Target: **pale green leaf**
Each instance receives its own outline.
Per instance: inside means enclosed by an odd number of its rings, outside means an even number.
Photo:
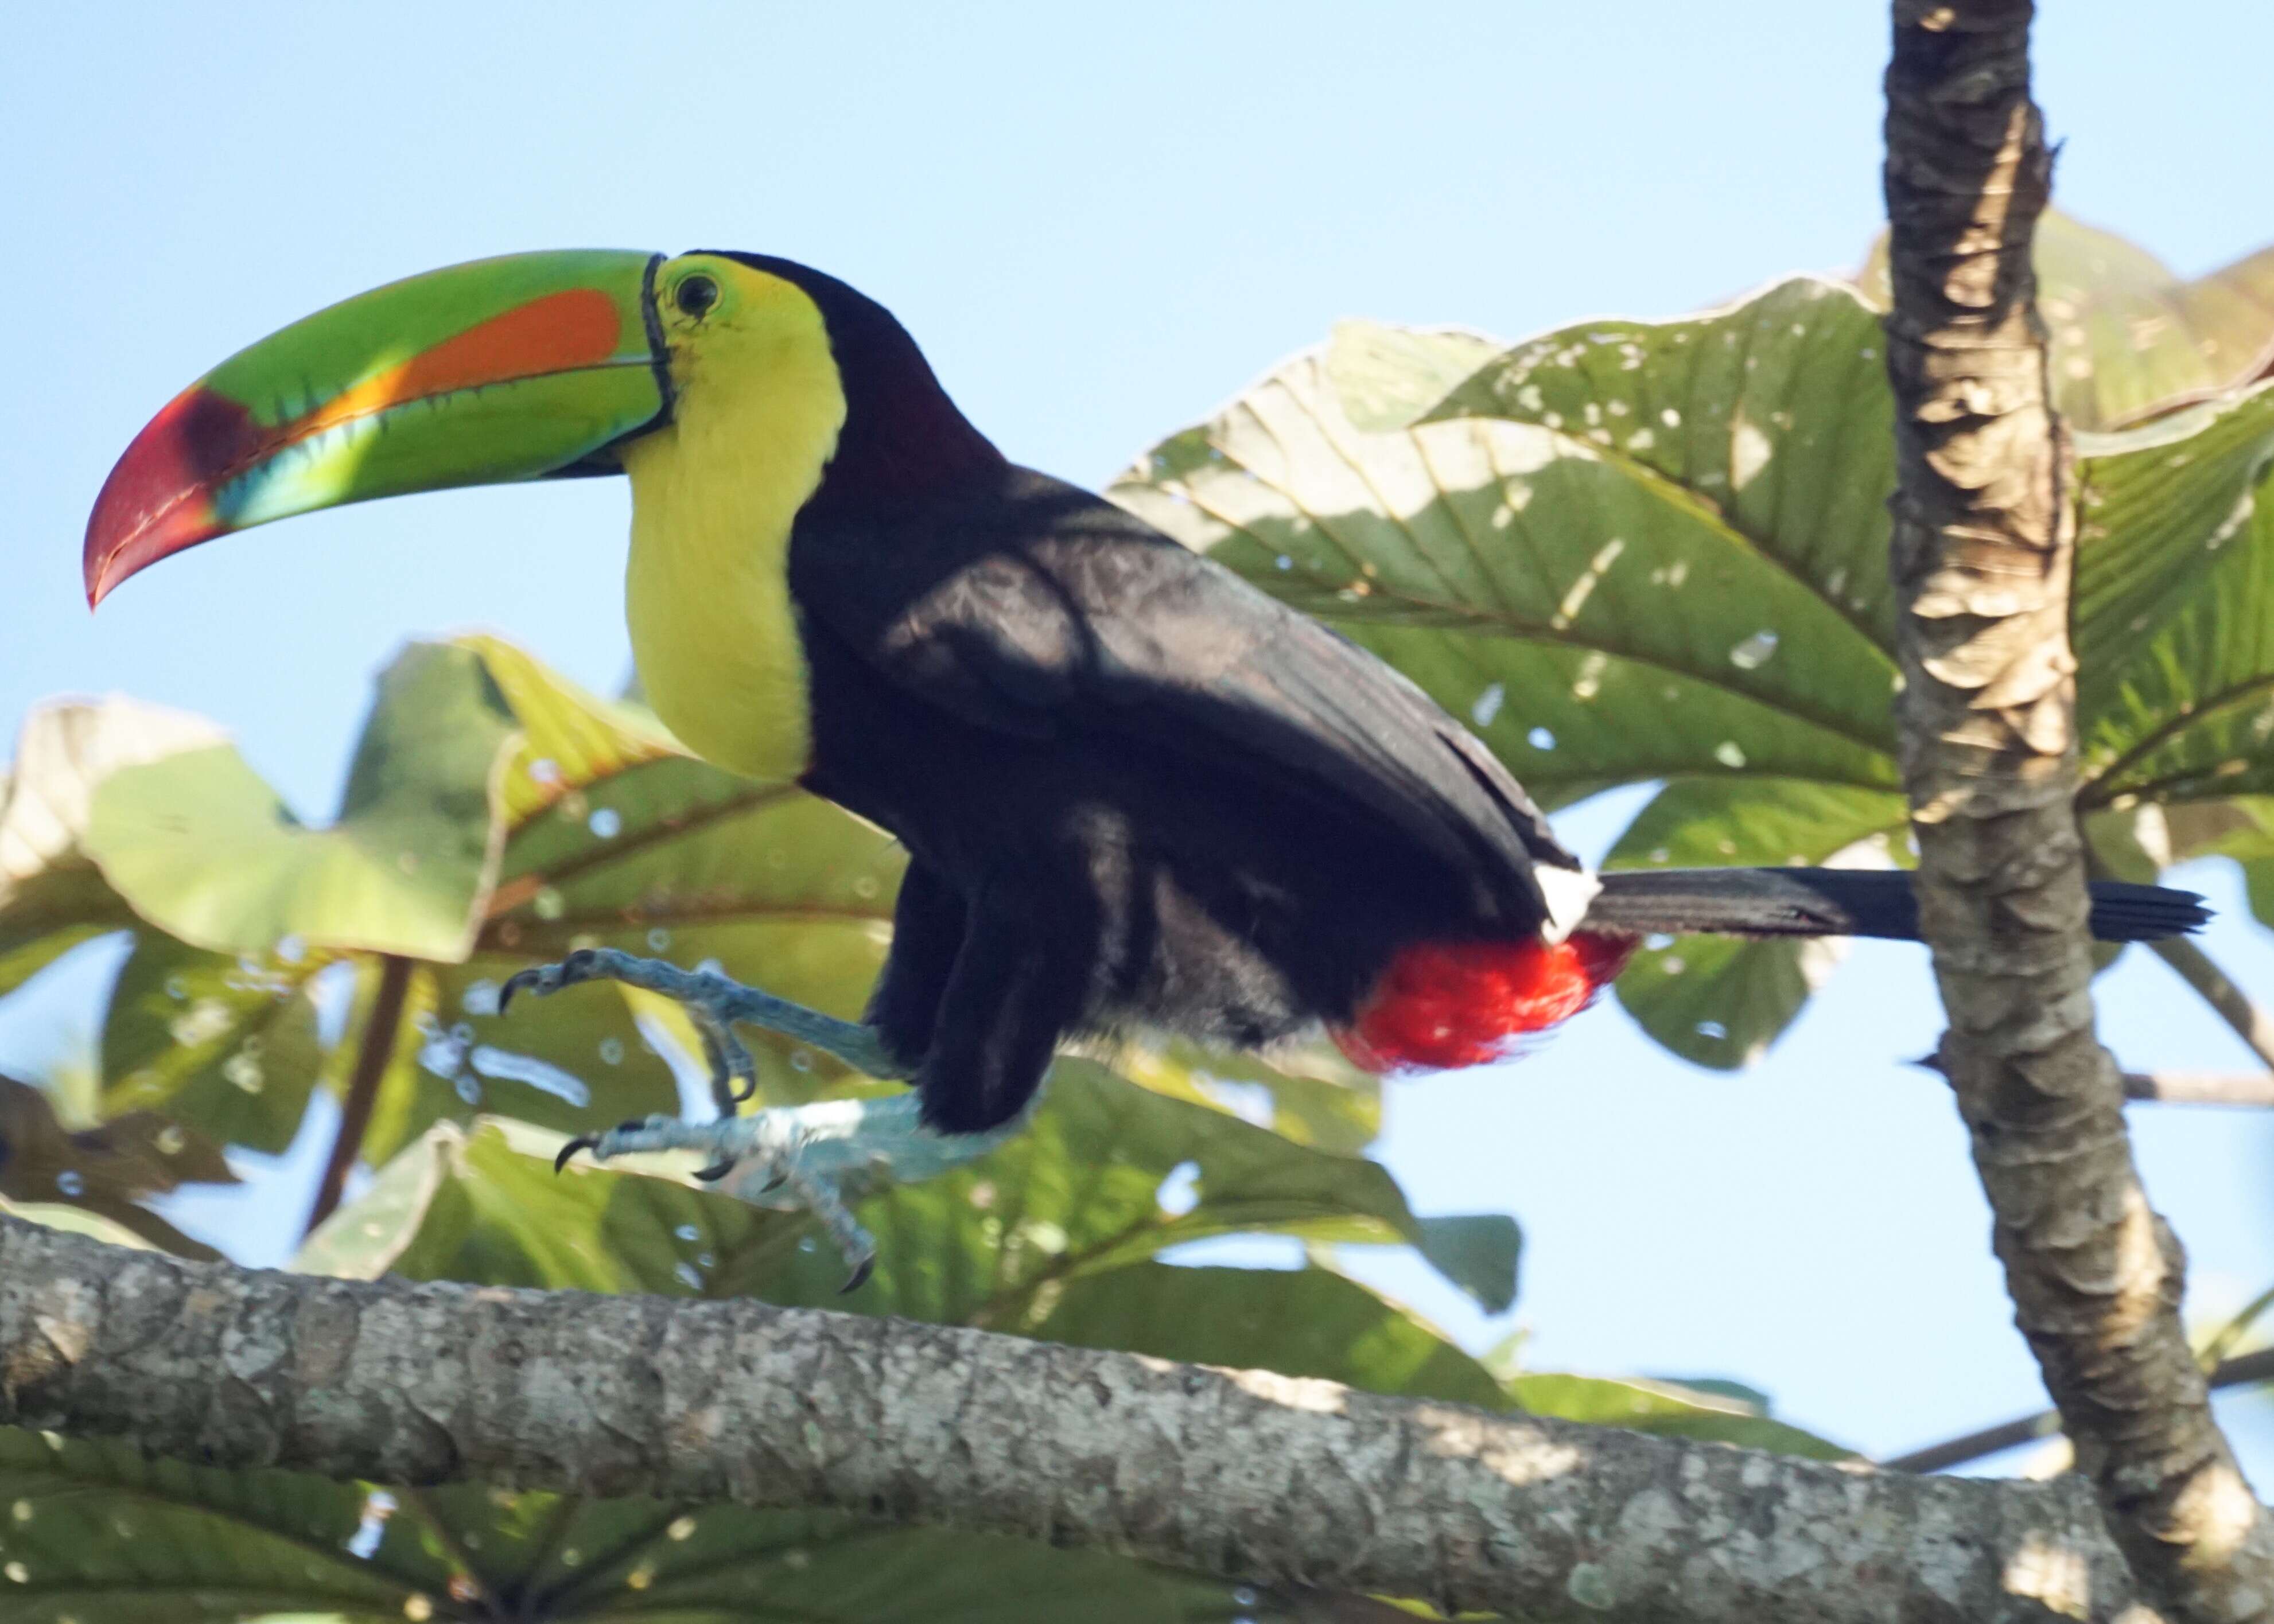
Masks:
[[[301,824],[230,746],[210,746],[110,773],[95,791],[84,845],[108,880],[140,915],[177,938],[219,952],[263,954],[292,937],[312,946],[392,952],[443,961],[464,957],[493,876],[503,829],[490,800],[513,724],[500,695],[471,650],[421,643],[409,648],[386,673],[356,751],[338,817],[325,829]]]
[[[94,786],[113,772],[185,750],[211,748],[222,738],[215,726],[189,714],[115,698],[98,703],[59,702],[34,710],[22,725],[11,769],[0,778],[0,993],[8,992],[72,946],[94,936],[136,923],[136,916],[87,858],[83,846]]]

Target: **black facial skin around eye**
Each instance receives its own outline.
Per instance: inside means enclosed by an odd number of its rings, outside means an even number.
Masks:
[[[689,317],[699,319],[715,304],[719,297],[718,284],[707,276],[697,275],[689,277],[676,287],[674,297],[677,307]]]

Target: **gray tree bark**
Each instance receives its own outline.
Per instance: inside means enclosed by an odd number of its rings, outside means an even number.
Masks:
[[[2074,660],[2067,635],[2074,539],[2068,441],[2050,402],[2044,331],[2036,315],[2029,245],[2050,187],[2051,160],[2029,86],[2029,0],[1896,0],[1886,127],[1893,307],[1886,322],[1899,453],[1891,567],[1901,607],[1899,729],[1919,855],[1920,916],[1951,1025],[1939,1056],[1969,1127],[2016,1313],[2108,1522],[2145,1590],[2183,1618],[2223,1620],[2274,1617],[2274,1539],[2216,1424],[2179,1317],[2185,1261],[2176,1237],[2147,1202],[2130,1155],[2120,1072],[2094,1034],[2083,848],[2074,817]]]
[[[467,1480],[581,1493],[844,1508],[895,1521],[948,1523],[1106,1549],[1273,1588],[1420,1597],[1443,1611],[1726,1624],[2087,1619],[2154,1624],[2082,1483],[2027,1484],[1916,1477],[1352,1391],[1326,1381],[1207,1369],[964,1329],[767,1305],[312,1277],[192,1263],[0,1218],[0,1424],[132,1440],[147,1450],[228,1468],[271,1466],[414,1487]]]

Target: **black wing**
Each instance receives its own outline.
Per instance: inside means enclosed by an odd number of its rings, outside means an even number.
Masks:
[[[1036,737],[1098,727],[1137,733],[1366,811],[1485,886],[1497,913],[1526,929],[1545,913],[1533,862],[1578,868],[1504,766],[1418,688],[1367,652],[1091,493],[1025,470],[1013,470],[961,503],[900,520],[873,515],[801,523],[791,550],[791,590],[801,609],[905,689],[971,722]]]

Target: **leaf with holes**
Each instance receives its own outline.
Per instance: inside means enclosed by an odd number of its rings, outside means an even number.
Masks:
[[[1877,316],[1843,287],[1797,278],[1719,312],[1668,322],[1592,321],[1486,355],[1471,336],[1344,326],[1325,350],[1283,366],[1213,420],[1163,442],[1112,488],[1124,505],[1379,652],[1469,723],[1547,805],[1562,804],[1623,781],[1668,781],[1612,855],[1614,864],[1820,861],[1904,824],[1889,705],[1894,673],[1885,504],[1893,483],[1891,414]],[[2274,786],[2274,528],[2260,494],[2274,455],[2274,384],[2123,436],[2085,439],[2076,631],[2086,784],[2079,808],[2227,797]],[[1829,963],[1821,946],[1690,943],[1646,950],[1619,984],[1623,1001],[1662,1042],[1706,1064],[1742,1064],[1787,1026]]]
[[[1728,311],[1683,322],[1591,322],[1500,352],[1418,422],[1392,433],[1359,428],[1337,382],[1352,345],[1366,344],[1371,372],[1396,346],[1347,326],[1327,350],[1282,367],[1211,422],[1165,440],[1112,486],[1112,497],[1165,530],[1329,621],[1404,671],[1494,747],[1537,794],[1558,803],[1616,781],[1754,771],[1867,788],[1894,788],[1884,503],[1892,486],[1892,432],[1875,318],[1850,292],[1802,279]]]

